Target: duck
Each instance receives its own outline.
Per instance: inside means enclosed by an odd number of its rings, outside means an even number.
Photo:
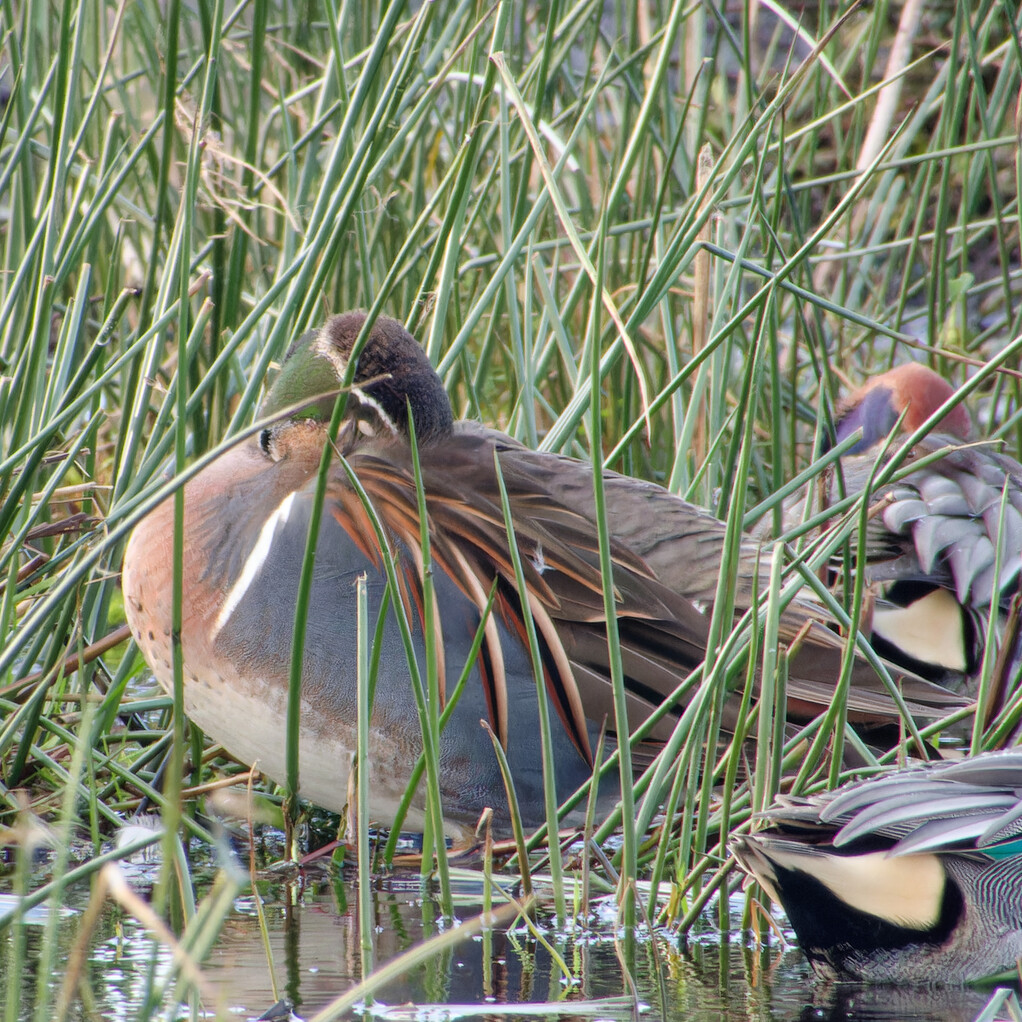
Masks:
[[[896,769],[808,798],[783,797],[758,819],[765,829],[732,837],[731,849],[739,866],[785,911],[802,949],[819,979],[922,985],[955,985],[977,982],[1007,971],[1016,975],[1022,952],[1022,751],[1017,748]]]
[[[443,383],[414,337],[396,320],[349,311],[295,341],[259,412],[272,425],[228,448],[184,486],[181,647],[185,710],[190,719],[238,759],[279,782],[286,774],[284,730],[296,603],[324,448],[333,445],[311,583],[302,665],[299,759],[300,796],[328,810],[346,806],[356,720],[356,579],[364,575],[377,672],[370,728],[370,811],[379,826],[393,826],[423,742],[397,610],[407,614],[418,670],[425,671],[425,628],[433,624],[441,702],[467,677],[439,740],[440,779],[446,835],[468,840],[483,809],[492,809],[496,831],[507,827],[510,809],[485,721],[505,751],[523,821],[529,827],[545,819],[538,694],[527,632],[534,625],[545,697],[553,711],[553,761],[558,798],[564,798],[593,776],[596,740],[614,708],[591,464],[564,455],[533,451],[499,431],[471,421],[455,421]],[[606,471],[604,477],[616,616],[630,728],[634,729],[670,699],[673,706],[630,751],[636,764],[647,764],[670,736],[686,701],[675,694],[704,660],[726,533],[725,524],[655,484]],[[173,499],[164,500],[137,523],[126,546],[121,577],[127,620],[137,645],[160,684],[172,691]],[[815,603],[794,601],[781,617],[781,638],[791,649],[788,670],[789,713],[805,720],[831,704],[844,646]],[[855,660],[848,719],[866,724],[899,721],[899,709],[870,664]],[[929,719],[963,707],[961,697],[905,673],[900,684],[910,712]],[[747,538],[738,557],[737,614],[752,605],[755,579],[765,577],[759,545]],[[358,339],[365,332],[339,432],[329,437],[331,413]],[[422,830],[426,809],[421,785],[401,823],[406,831]],[[504,518],[504,487],[525,583],[520,593]],[[429,563],[424,558],[416,473],[425,499]],[[382,543],[394,559],[398,593],[391,598]]]
[[[948,409],[905,456],[903,477],[873,488],[869,498],[872,506],[866,537],[867,577],[872,597],[871,644],[886,659],[945,686],[976,679],[987,645],[988,622],[993,613],[999,636],[1006,630],[1011,602],[1022,586],[1022,464],[1006,453],[975,441],[971,417],[960,403]],[[903,437],[914,433],[939,413],[956,392],[949,382],[928,366],[910,361],[873,377],[841,402],[836,413],[834,444],[858,437],[840,458],[840,472],[831,472],[824,483],[824,505],[835,504],[845,495],[861,494],[870,484],[878,462],[885,462],[903,447],[891,431]],[[1016,637],[1006,643],[998,671],[1001,688],[1016,688],[1022,657]],[[807,517],[806,494],[785,512],[785,529],[795,528]],[[999,528],[1002,493],[1006,493],[1003,528]]]

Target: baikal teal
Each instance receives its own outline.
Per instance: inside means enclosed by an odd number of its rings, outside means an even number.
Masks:
[[[425,628],[433,626],[441,700],[452,699],[463,673],[467,679],[440,737],[439,762],[445,828],[451,838],[468,838],[485,806],[494,809],[497,832],[509,829],[508,799],[484,719],[506,751],[523,821],[532,826],[545,818],[539,700],[528,636],[529,618],[536,629],[543,693],[553,712],[553,772],[562,800],[591,777],[597,733],[614,712],[592,469],[586,461],[528,449],[504,434],[474,422],[455,422],[444,386],[415,339],[396,321],[380,318],[367,332],[364,314],[348,312],[297,339],[262,409],[277,421],[259,434],[236,444],[187,483],[184,493],[184,593],[181,638],[185,709],[192,720],[235,756],[279,781],[285,776],[285,722],[296,604],[324,444],[333,443],[309,601],[302,667],[299,767],[301,796],[334,811],[345,806],[356,727],[356,578],[367,575],[371,633],[378,636],[370,757],[370,809],[377,824],[392,826],[423,745],[398,612],[407,614],[419,673],[426,671]],[[631,752],[638,769],[650,764],[684,708],[687,679],[703,661],[727,530],[716,517],[654,484],[606,471],[604,478],[617,620],[629,717],[633,729],[670,697],[672,709]],[[167,499],[137,525],[125,553],[123,580],[127,616],[135,639],[161,684],[171,688],[174,503]],[[796,598],[780,618],[781,648],[792,647],[787,667],[788,715],[805,721],[831,704],[844,648],[822,606]],[[848,704],[848,720],[865,727],[899,720],[899,710],[872,666],[856,658]],[[959,696],[915,677],[903,677],[902,691],[910,712],[923,721],[965,705]],[[736,615],[762,599],[753,586],[770,575],[760,544],[748,538],[739,550]],[[356,343],[366,332],[338,437],[328,438],[328,423]],[[426,801],[421,784],[401,825],[408,831],[423,829]],[[423,560],[416,467],[427,514],[430,564]],[[504,509],[513,523],[524,579],[519,593]],[[389,593],[384,552],[396,562],[397,593]],[[738,699],[726,703],[725,724],[733,723]],[[614,782],[605,782],[600,799],[615,799]],[[419,459],[413,459],[411,421]]]

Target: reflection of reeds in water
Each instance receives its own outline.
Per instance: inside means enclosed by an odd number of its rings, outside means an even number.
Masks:
[[[91,882],[96,912],[113,898],[175,951],[136,1000],[140,1017],[168,997],[216,999],[201,970],[240,881],[226,865],[208,893],[195,893],[188,854],[213,838],[203,799],[224,776],[248,777],[188,730],[178,702],[146,686],[144,665],[124,636],[117,575],[131,525],[252,421],[268,369],[302,328],[344,308],[374,307],[407,320],[441,371],[458,413],[503,427],[530,446],[603,457],[609,467],[661,482],[726,518],[733,541],[749,513],[779,526],[784,485],[803,472],[841,386],[926,348],[956,382],[1007,350],[1016,329],[1018,238],[1014,136],[1018,55],[999,13],[969,24],[970,4],[935,12],[920,31],[886,149],[852,175],[876,102],[891,29],[872,7],[839,24],[826,3],[807,11],[800,54],[834,31],[824,50],[779,74],[745,56],[744,25],[714,28],[698,68],[678,68],[689,11],[679,4],[654,20],[638,4],[532,11],[381,7],[336,25],[277,6],[91,5],[78,0],[67,14],[32,4],[6,32],[0,203],[4,244],[0,296],[0,791],[14,864],[6,886],[52,908]],[[630,780],[623,813],[592,821],[591,843],[553,857],[530,845],[531,866],[555,878],[538,892],[563,918],[575,914],[582,890],[615,891],[627,915],[687,928],[730,878],[726,838],[782,787],[803,790],[842,779],[847,748],[868,762],[884,754],[848,728],[842,698],[810,725],[785,725],[785,659],[774,643],[780,606],[845,544],[849,523],[839,522],[821,539],[793,541],[805,560],[765,565],[758,627],[734,619],[726,571],[714,605],[711,648],[669,752]],[[7,1019],[75,1011],[85,986],[103,982],[88,961],[93,908],[86,908],[70,944],[52,912],[38,947],[15,915],[1,917]],[[121,820],[138,810],[162,812],[161,863],[153,889],[119,888],[107,866],[129,855],[106,847]],[[970,400],[979,425],[1018,446],[1018,376],[996,373]],[[692,262],[698,245],[710,252],[708,294],[694,323]],[[57,848],[43,878],[34,859],[40,833]],[[737,734],[722,727],[725,693],[739,702]],[[1018,721],[1018,701],[1002,711],[1001,731]],[[696,155],[709,143],[712,161],[697,178]],[[683,340],[694,331],[704,342],[693,358]],[[718,899],[720,923],[729,927],[728,898]],[[858,621],[863,594],[842,611]]]

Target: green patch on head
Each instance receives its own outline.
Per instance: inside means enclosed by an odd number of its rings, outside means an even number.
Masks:
[[[261,408],[261,416],[276,415],[288,408],[305,403],[301,409],[293,413],[293,417],[329,421],[341,383],[339,365],[325,354],[319,341],[321,329],[305,332],[292,346]]]
[[[451,406],[442,382],[418,342],[397,320],[381,316],[376,320],[360,352],[352,381],[357,401],[388,422],[397,434],[408,436],[408,414],[411,407],[419,442],[432,442],[449,434],[453,421]],[[351,356],[367,322],[364,312],[354,311],[332,317],[321,329],[304,334],[294,343],[263,405],[262,415],[274,415],[298,405],[302,408],[291,417],[330,420],[338,391],[346,376]]]

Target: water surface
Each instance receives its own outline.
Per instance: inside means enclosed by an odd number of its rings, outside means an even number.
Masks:
[[[667,931],[641,934],[628,967],[639,1018],[709,1022],[824,1020],[967,1022],[977,1017],[990,992],[976,989],[923,990],[899,987],[824,986],[816,983],[779,916],[787,947],[774,938],[771,947],[755,948],[740,935],[722,936],[707,918],[685,942]],[[237,897],[214,946],[202,966],[208,998],[198,1005],[197,1018],[255,1019],[282,996],[291,999],[296,1017],[309,1018],[360,980],[360,944],[356,888],[352,877],[318,866],[297,879],[259,882],[268,929],[269,959],[261,937],[252,893]],[[521,923],[483,938],[477,936],[411,970],[379,992],[376,1009],[363,1015],[388,1017],[388,1009],[411,1003],[421,1007],[411,1016],[436,1022],[453,1016],[440,1005],[479,1005],[484,1018],[501,1019],[501,1006],[533,1002],[595,1000],[633,994],[623,966],[626,951],[608,903],[591,928],[558,931],[549,916],[539,915],[540,933],[570,969],[566,978],[548,949]],[[140,1019],[150,982],[170,972],[170,953],[137,921],[117,907],[107,909],[91,937],[82,994],[71,1019]],[[414,872],[398,872],[376,877],[373,895],[375,961],[386,962],[420,941],[446,929],[435,894]],[[30,1019],[41,959],[43,924],[38,921],[24,925],[27,967],[21,971],[21,1018]],[[71,911],[57,925],[60,949],[50,983],[54,991],[82,926],[84,906],[70,900]],[[456,884],[459,919],[470,919],[479,912],[479,884]],[[5,987],[11,965],[11,933],[5,930],[0,951]],[[597,1018],[634,1018],[633,1012],[612,1004]],[[567,1020],[581,1017],[566,1006],[538,1017]],[[189,1018],[185,1005],[155,1017]],[[734,918],[739,918],[741,899],[736,897]]]

